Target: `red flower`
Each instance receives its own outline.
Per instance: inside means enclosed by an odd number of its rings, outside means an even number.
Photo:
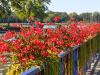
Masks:
[[[46,45],[42,45],[41,48],[41,49],[45,49],[46,47]]]
[[[0,59],[3,64],[7,63],[7,61],[4,56],[0,56]]]
[[[37,39],[35,39],[34,42],[35,45],[39,45],[40,43],[41,42]]]
[[[52,51],[55,51],[57,49],[54,47],[50,47],[51,52]]]
[[[2,59],[1,61],[3,64],[7,63],[7,60],[6,59]]]
[[[53,43],[57,41],[57,38],[51,38],[49,41],[49,43]]]
[[[51,34],[52,32],[52,31],[49,27],[47,30],[47,34]]]
[[[40,28],[34,28],[34,32],[38,35],[41,35],[43,32],[44,31]]]
[[[10,31],[6,32],[3,38],[5,39],[3,40],[8,40],[12,38],[17,36],[18,35],[14,32],[13,32]]]
[[[54,16],[54,21],[57,22],[61,19],[59,18],[61,17],[57,16],[55,18]]]
[[[22,63],[24,63],[28,61],[28,58],[26,57],[22,59]]]
[[[23,31],[21,31],[20,34],[22,37],[26,37],[25,32]]]
[[[28,56],[30,57],[30,59],[34,60],[36,58],[32,55]]]
[[[30,50],[31,48],[30,44],[29,46],[28,44],[25,48],[27,49],[25,50]]]
[[[37,25],[41,28],[45,27],[44,26],[44,24],[38,21],[36,21],[36,25]]]
[[[16,45],[17,46],[14,46],[15,51],[16,50],[20,49],[20,46]]]
[[[9,49],[9,45],[6,43],[2,45],[1,48],[2,51],[7,51]]]
[[[27,31],[26,35],[28,38],[31,34],[32,36],[32,31]]]
[[[22,55],[24,54],[20,53],[17,55],[21,58],[24,56]]]
[[[43,50],[41,54],[45,57],[48,57],[48,52],[44,51]]]
[[[56,41],[56,44],[59,46],[63,45],[65,43],[62,41]]]
[[[67,47],[71,47],[71,43],[67,43],[66,46]]]

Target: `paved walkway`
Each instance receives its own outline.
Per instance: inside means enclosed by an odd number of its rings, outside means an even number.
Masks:
[[[9,59],[9,55],[11,54],[7,53],[6,52],[7,60],[8,61],[10,61],[5,64],[0,63],[0,75],[5,75],[7,70],[11,64],[11,60]]]
[[[0,75],[5,75],[6,72],[10,65],[9,61],[8,63],[4,65],[0,65]]]
[[[94,60],[94,61],[91,65],[90,69],[87,71],[86,75],[100,75],[100,55],[98,59],[99,60]]]

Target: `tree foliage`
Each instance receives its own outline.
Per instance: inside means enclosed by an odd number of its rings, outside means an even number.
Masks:
[[[10,0],[11,4],[11,6],[13,10],[20,19],[22,19],[22,20],[27,18],[31,16],[40,17],[38,18],[43,18],[46,10],[47,10],[47,8],[46,4],[49,4],[50,2],[50,0]]]
[[[9,17],[11,14],[10,1],[8,0],[0,0],[0,17],[5,18],[5,17]]]
[[[19,19],[23,20],[29,18],[27,17],[33,16],[37,17],[42,18],[45,16],[45,12],[48,8],[47,9],[47,4],[51,3],[50,2],[50,0],[0,0],[0,17],[6,17],[11,15],[11,12],[14,12],[17,17],[18,15]]]
[[[50,11],[46,13],[48,14],[47,18],[44,19],[46,23],[48,20],[49,20],[53,22],[53,17],[55,16],[59,16],[61,20],[61,22],[67,22],[71,20],[71,18],[76,18],[77,21],[81,21],[90,22],[95,22],[100,23],[100,12],[96,12],[92,13],[89,12],[78,14],[75,12],[71,12],[73,13],[68,14],[65,12],[56,12]]]
[[[48,9],[47,5],[50,4],[51,0],[0,0],[0,18],[8,18],[12,16],[14,16],[19,19],[21,20],[25,20],[29,18],[31,16],[37,17],[37,19],[41,19],[42,20],[39,20],[43,22],[43,18],[45,23],[46,22],[50,21],[53,22],[53,18],[56,16],[59,16],[60,18],[60,22],[66,22],[70,20],[72,18],[76,18],[78,22],[79,21],[82,20],[88,22],[95,22],[100,23],[100,12],[89,13],[89,12],[78,14],[74,12],[69,14],[68,14],[65,12],[57,12],[49,11],[46,13],[44,12],[48,10]]]
[[[93,15],[93,22],[95,22],[100,23],[100,13],[98,12],[94,12]]]

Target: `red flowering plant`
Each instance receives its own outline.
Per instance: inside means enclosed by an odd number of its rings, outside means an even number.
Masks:
[[[53,20],[55,21],[53,22],[59,22],[60,21],[60,17],[59,16],[55,16]]]
[[[100,33],[100,24],[93,24],[77,23],[72,24],[68,26],[62,26],[59,28],[52,29],[48,28],[49,29],[43,29],[44,24],[38,21],[36,21],[33,23],[37,25],[36,26],[32,26],[28,28],[23,28],[25,27],[20,26],[21,31],[19,32],[10,31],[5,34],[2,38],[0,42],[0,60],[1,62],[6,63],[7,61],[5,57],[5,53],[11,53],[10,57],[12,60],[13,64],[18,63],[20,67],[17,67],[17,69],[22,69],[23,67],[25,71],[26,67],[30,68],[31,67],[34,65],[40,65],[46,62],[48,61],[46,60],[50,60],[51,63],[54,59],[56,61],[57,57],[58,59],[58,54],[65,51],[66,49],[66,47],[72,47],[78,45],[82,43],[86,40],[90,39],[90,36],[95,36],[99,31]],[[57,20],[55,19],[55,21],[59,21]]]
[[[30,63],[30,61],[32,66],[32,64],[37,65],[35,64],[40,65],[40,63],[42,63],[46,62],[47,59],[52,60],[52,59],[56,59],[58,54],[61,50],[57,48],[52,45],[53,44],[52,42],[51,45],[50,45],[48,37],[50,37],[50,38],[52,41],[54,37],[55,39],[54,43],[55,41],[57,42],[56,39],[58,35],[59,37],[59,34],[56,35],[57,32],[55,33],[56,32],[51,30],[51,34],[50,31],[48,31],[44,33],[43,28],[43,24],[39,22],[36,24],[41,28],[36,28],[38,27],[34,28],[35,27],[26,28],[21,27],[21,32],[18,33],[10,31],[5,34],[2,39],[5,40],[3,43],[6,43],[2,45],[4,50],[1,51],[1,53],[9,52],[13,54],[9,57],[12,59],[13,64],[20,63],[22,66],[23,64],[25,68],[26,67],[28,66],[26,65]],[[7,44],[6,49],[5,51],[5,44]],[[54,50],[54,53],[52,54],[50,51],[51,49],[53,53]],[[50,35],[53,35],[51,38]],[[28,65],[29,66],[27,67],[32,67],[30,66]],[[54,56],[52,56],[53,54],[54,54]],[[15,39],[12,39],[13,38]],[[10,39],[12,40],[9,40]],[[58,43],[59,45],[59,42]]]
[[[29,58],[34,59],[36,59],[42,57],[51,57],[52,59],[52,54],[58,55],[63,49],[64,51],[66,47],[70,47],[81,44],[86,39],[91,35],[93,36],[93,35],[97,33],[99,29],[98,30],[96,29],[100,26],[94,24],[92,25],[87,25],[89,26],[83,25],[79,25],[73,24],[69,26],[65,27],[65,26],[60,27],[62,28],[57,28],[53,30],[51,29],[46,29],[45,33],[43,29],[43,24],[40,22],[36,22],[37,24],[40,28],[36,28],[32,27],[28,29],[22,28],[21,32],[18,33],[14,32],[7,32],[3,38],[5,40],[8,40],[8,41],[3,43],[5,43],[9,45],[6,47],[10,47],[5,51],[11,52],[13,52],[13,54],[16,59],[15,58],[14,62],[22,62],[20,63],[28,61]],[[8,39],[12,38],[12,37],[16,38],[12,41],[10,41]],[[2,50],[4,51],[6,50]]]

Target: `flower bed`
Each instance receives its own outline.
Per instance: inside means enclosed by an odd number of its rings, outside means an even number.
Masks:
[[[72,24],[68,26],[61,26],[60,28],[50,29],[51,28],[43,29],[43,27],[44,25],[40,22],[36,21],[36,23],[37,27],[33,28],[35,27],[26,28],[20,27],[21,31],[17,33],[13,31],[10,31],[5,34],[0,41],[0,49],[1,47],[0,54],[1,54],[0,57],[1,58],[0,60],[3,64],[7,62],[6,57],[4,54],[6,53],[10,53],[12,54],[8,57],[12,59],[12,64],[8,71],[7,75],[18,75],[27,70],[33,66],[40,66],[44,64],[45,66],[44,74],[45,73],[47,75],[56,75],[60,74],[60,68],[59,66],[61,62],[58,61],[62,59],[58,56],[58,55],[63,52],[66,52],[66,48],[70,49],[69,50],[69,52],[71,52],[68,58],[68,62],[71,65],[67,64],[69,66],[67,71],[69,72],[70,70],[68,69],[72,69],[74,68],[73,58],[73,50],[72,48],[78,45],[82,44],[87,41],[96,36],[97,36],[97,33],[100,33],[100,24],[92,24],[78,23]],[[12,37],[16,38],[11,41],[3,41],[6,40],[11,39]],[[50,71],[47,71],[49,70],[45,67],[49,67]],[[71,74],[73,73],[73,70],[70,71],[72,71]],[[86,49],[87,51],[89,50],[87,49]],[[94,50],[93,54],[95,52]],[[88,56],[87,58],[89,58]],[[55,69],[57,70],[54,70]]]

